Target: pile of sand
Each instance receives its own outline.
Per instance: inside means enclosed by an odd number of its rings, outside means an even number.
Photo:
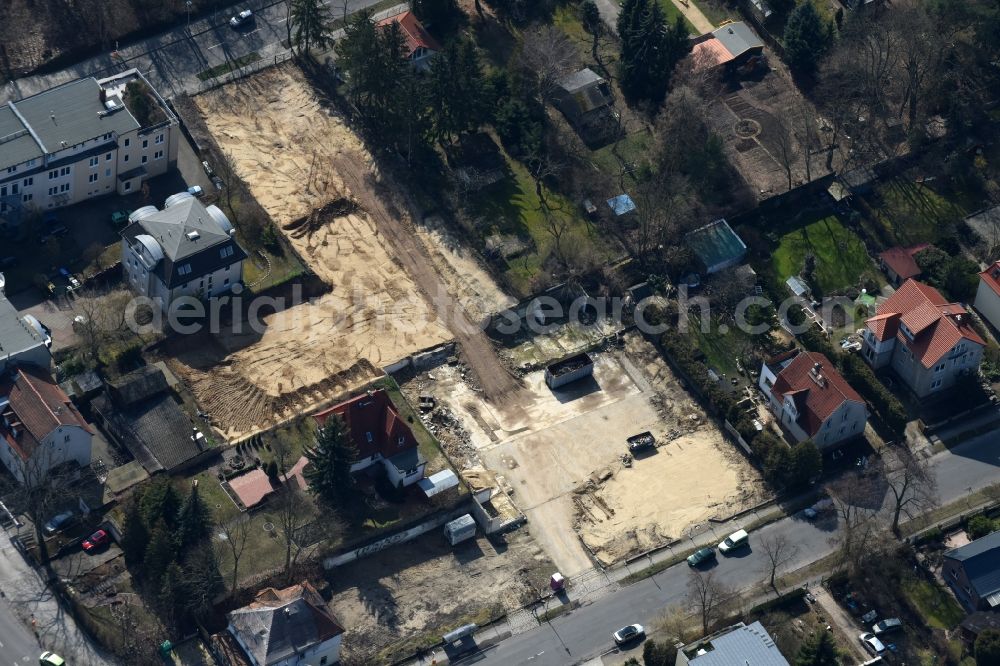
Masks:
[[[243,393],[259,392],[278,400],[272,406],[289,413],[304,410],[332,396],[331,390],[371,379],[371,371],[355,372],[359,362],[378,369],[409,355],[453,339],[411,279],[388,252],[371,219],[361,210],[339,217],[327,213],[310,222],[309,233],[284,232],[291,243],[319,277],[332,286],[332,291],[319,299],[290,307],[265,318],[266,328],[262,336],[220,334],[218,341],[228,354],[220,366],[183,372],[203,405],[213,402],[213,382],[245,382],[250,385],[237,387]],[[332,202],[352,198],[340,174],[347,168],[356,174],[371,172],[372,162],[358,137],[340,118],[323,105],[297,68],[285,66],[264,71],[239,83],[223,87],[193,98],[220,147],[230,155],[237,171],[278,226],[296,228],[295,222]],[[254,429],[236,404],[217,404],[211,414],[225,434],[236,439]],[[294,394],[294,405],[283,398]],[[328,382],[332,376],[344,381]]]

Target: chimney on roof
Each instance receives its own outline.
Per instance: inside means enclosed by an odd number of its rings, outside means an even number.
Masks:
[[[53,123],[56,123],[56,117],[54,111],[55,110],[50,110],[50,117]]]
[[[102,87],[100,87],[99,98],[102,103],[104,103],[105,102],[107,98],[107,94],[106,90]]]

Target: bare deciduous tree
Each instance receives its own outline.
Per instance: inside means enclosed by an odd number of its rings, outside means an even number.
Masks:
[[[88,357],[96,364],[100,363],[100,352],[102,348],[120,339],[128,333],[128,319],[129,305],[133,298],[128,290],[117,290],[109,292],[102,292],[94,290],[88,290],[78,294],[74,301],[74,328]]]
[[[535,84],[538,97],[542,102],[549,102],[560,81],[577,67],[578,54],[575,45],[564,31],[550,24],[531,27],[522,34],[516,59],[516,63]]]
[[[714,572],[705,573],[692,570],[689,579],[687,600],[701,621],[703,634],[708,634],[712,625],[720,618],[722,608],[734,595],[730,589],[715,579]]]
[[[238,564],[247,544],[250,532],[251,524],[250,515],[242,513],[232,520],[219,525],[220,538],[219,542],[222,549],[232,557],[233,565],[231,588],[231,593],[235,594],[238,588]]]
[[[842,526],[838,539],[840,543],[841,553],[845,563],[857,571],[866,559],[880,550],[879,534],[884,531],[884,526],[879,518],[879,512],[884,494],[884,490],[877,478],[857,473],[848,472],[831,483],[828,488]]]
[[[797,545],[790,541],[786,534],[776,533],[764,537],[761,541],[761,546],[767,560],[766,564],[769,575],[769,584],[777,595],[778,592],[775,581],[778,569],[790,562],[796,555],[798,551]]]
[[[285,558],[284,571],[290,580],[292,569],[304,548],[297,533],[310,522],[309,503],[298,488],[296,482],[291,481],[278,491],[274,500],[274,518],[276,522],[275,526],[285,545]]]
[[[908,451],[902,450],[897,455],[897,466],[887,471],[885,476],[891,498],[893,502],[892,511],[891,529],[894,535],[900,537],[899,526],[900,519],[903,514],[912,519],[919,513],[924,512],[936,506],[938,501],[936,481],[925,460],[919,459]]]

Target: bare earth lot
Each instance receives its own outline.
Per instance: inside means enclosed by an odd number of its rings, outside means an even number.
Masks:
[[[412,380],[410,390],[431,394],[448,407],[463,432],[464,450],[449,450],[474,465],[477,460],[506,479],[513,490],[513,499],[529,519],[530,529],[564,574],[575,575],[593,566],[587,549],[605,565],[683,536],[686,532],[711,517],[725,517],[760,500],[764,492],[761,478],[712,424],[705,421],[701,411],[651,346],[636,334],[628,334],[623,348],[597,354],[594,380],[583,380],[553,393],[545,385],[541,371],[524,376],[524,389],[500,406],[484,404],[454,368],[442,367]],[[626,436],[650,430],[661,445],[654,454],[642,456],[627,468],[620,457],[627,452]],[[447,450],[450,445],[447,437],[441,438]]]
[[[378,368],[418,351],[453,339],[450,333],[436,317],[409,274],[397,262],[369,216],[361,209],[344,216],[313,212],[352,195],[340,175],[345,170],[371,170],[370,158],[353,132],[336,116],[325,110],[297,69],[289,66],[261,73],[236,86],[225,86],[194,99],[219,145],[231,155],[236,167],[264,208],[282,228],[313,214],[307,231],[299,227],[285,234],[319,277],[332,286],[331,292],[316,300],[290,307],[266,318],[264,335],[224,333],[219,336],[216,358],[181,356],[182,373],[226,435],[237,439],[264,425],[270,410],[289,416],[332,396],[335,390],[352,389],[373,377]]]
[[[544,585],[554,569],[552,563],[524,529],[505,535],[506,542],[498,548],[483,536],[451,548],[438,530],[359,561],[330,571],[333,591],[330,607],[347,629],[344,639],[344,663],[392,663],[392,655],[403,656],[400,641],[430,635],[439,639],[442,634],[469,622],[482,623],[507,611],[519,610],[526,602],[537,598],[537,589]]]

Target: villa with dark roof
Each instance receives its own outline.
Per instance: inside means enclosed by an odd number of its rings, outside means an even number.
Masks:
[[[825,355],[807,351],[792,351],[770,360],[762,366],[758,387],[769,399],[769,406],[783,429],[796,443],[810,439],[821,449],[833,446],[863,434],[867,420],[867,410],[864,400],[844,379]]]
[[[1000,530],[962,546],[945,552],[943,557],[942,576],[967,611],[977,611],[996,610],[1000,605]]]
[[[198,426],[178,404],[171,384],[177,381],[171,375],[169,379],[162,368],[154,365],[141,368],[115,380],[107,382],[105,391],[91,402],[91,406],[100,423],[116,444],[128,450],[149,474],[181,471],[213,453],[209,442]]]
[[[31,484],[42,481],[48,471],[60,465],[71,462],[82,467],[89,466],[91,459],[91,431],[64,391],[58,386],[46,370],[30,365],[16,366],[16,368],[0,381],[0,460],[19,482]]]
[[[228,614],[227,634],[219,636],[217,652],[229,666],[248,664],[254,666],[331,666],[338,663],[344,629],[312,585],[303,582],[284,589],[266,588],[260,591],[251,603]],[[224,648],[229,639],[235,641],[239,647]]]
[[[178,119],[138,70],[132,69],[105,79],[85,78],[70,82],[20,100],[10,101],[0,107],[0,222],[18,224],[26,209],[48,210],[77,203],[93,197],[115,193],[123,195],[138,190],[146,179],[165,173],[176,163],[179,138]]]
[[[165,312],[175,300],[183,297],[192,297],[202,300],[228,293],[243,277],[242,267],[247,254],[236,241],[233,226],[216,205],[204,206],[198,199],[185,192],[167,197],[163,211],[149,205],[136,210],[129,217],[130,224],[122,230],[122,263],[127,283],[135,292],[159,302]]]
[[[892,296],[877,306],[875,316],[867,320],[863,340],[863,357],[875,369],[890,367],[901,380],[920,398],[925,398],[953,386],[963,376],[977,373],[985,343],[971,325],[968,313],[961,304],[949,302],[934,288],[911,279],[906,281]]]
[[[318,413],[314,416],[321,427],[332,414],[336,414],[344,421],[352,441],[358,451],[358,460],[352,466],[352,472],[358,472],[380,463],[392,484],[398,486],[408,486],[416,483],[424,477],[426,461],[419,452],[418,443],[409,426],[401,417],[384,389],[369,391]]]

